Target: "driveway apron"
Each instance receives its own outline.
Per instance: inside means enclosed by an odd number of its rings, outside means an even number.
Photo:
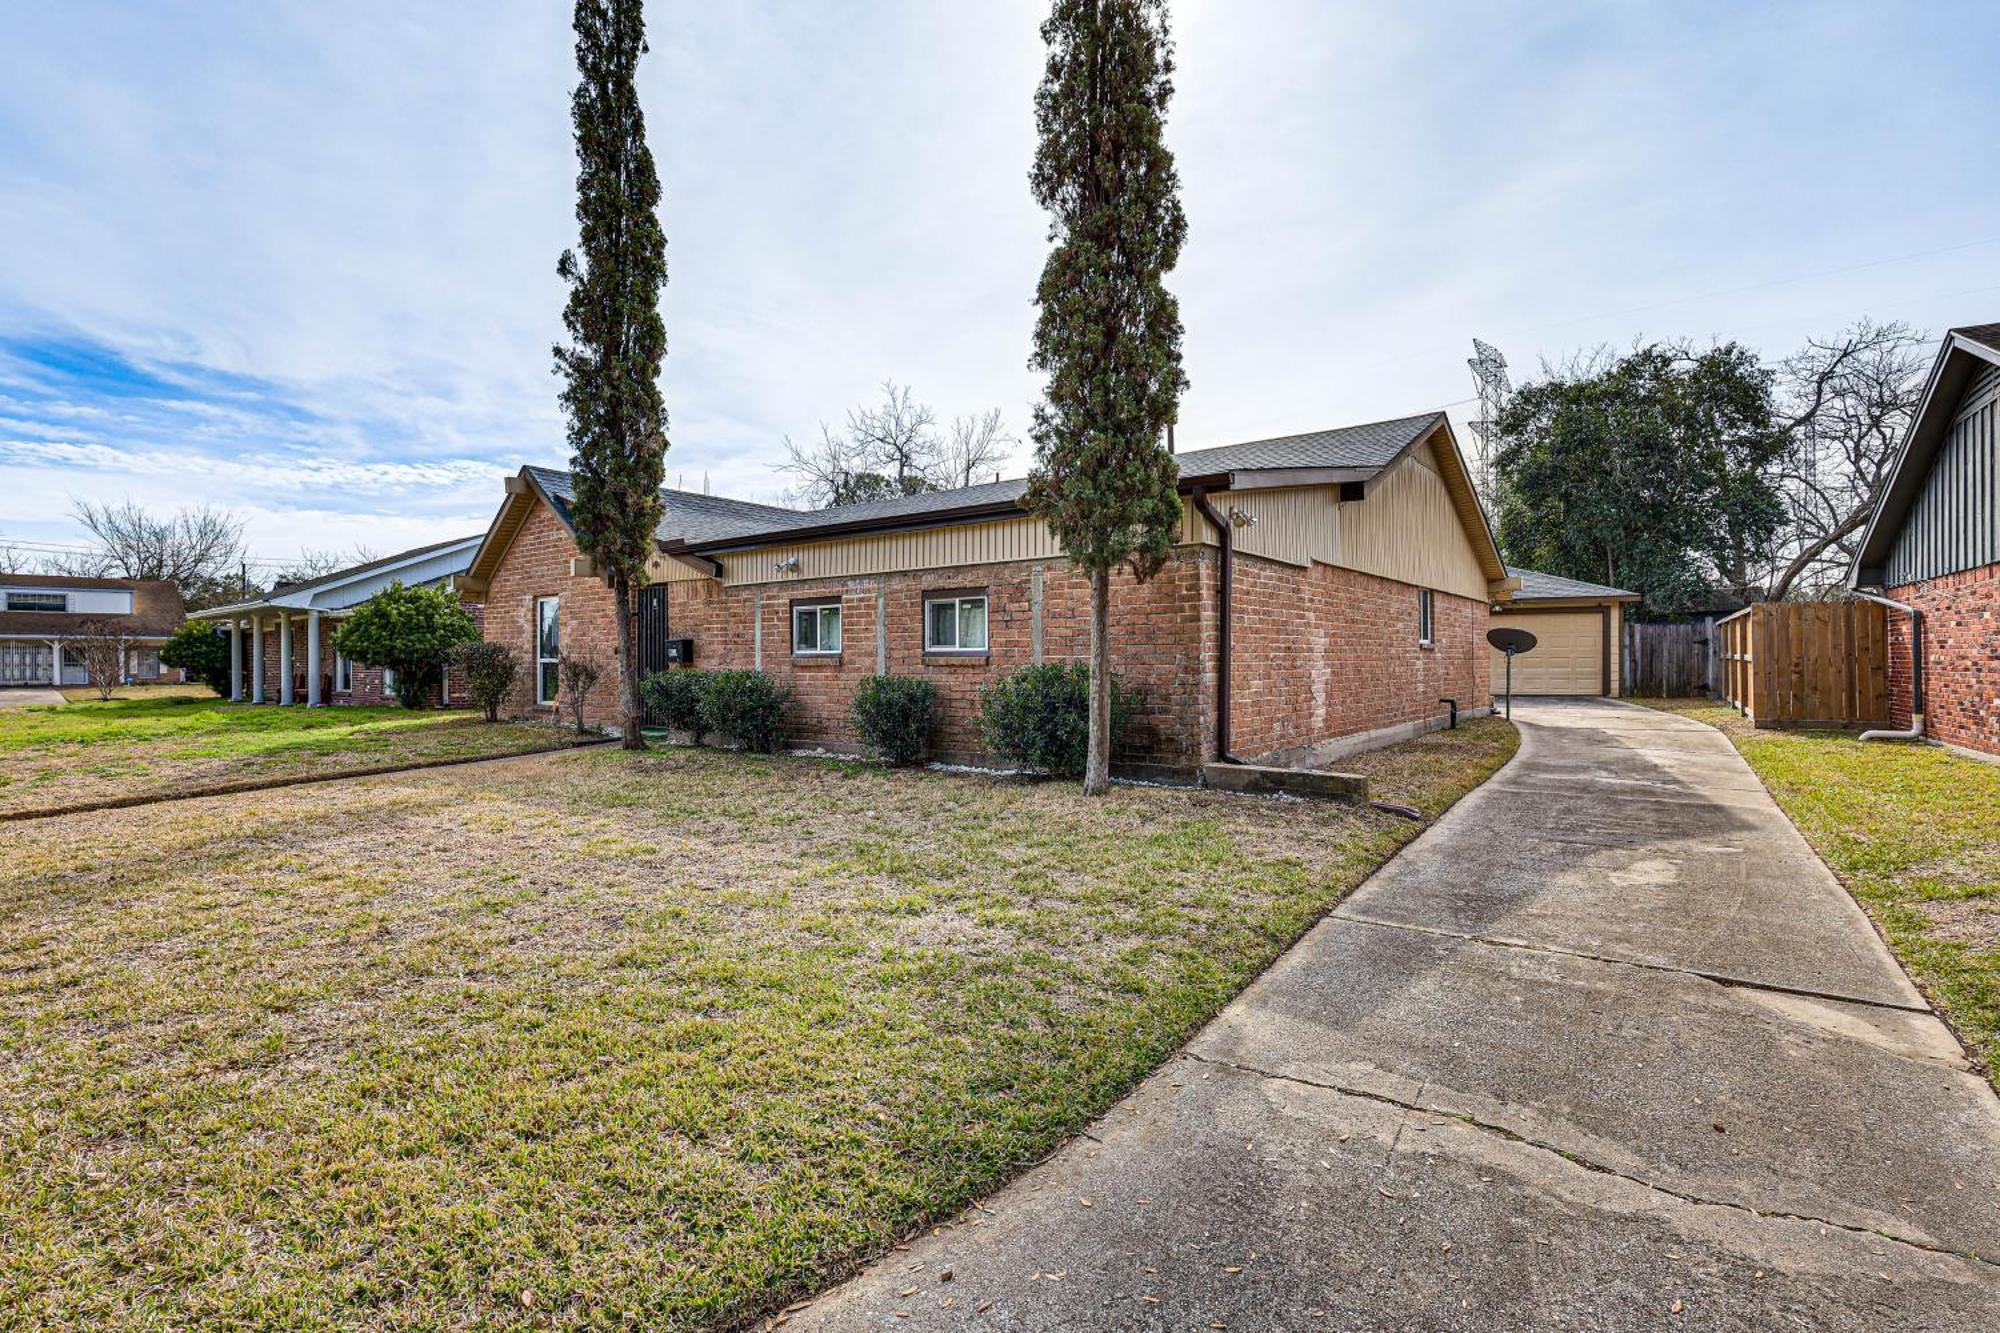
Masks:
[[[1688,719],[1604,700],[1516,703],[1521,753],[1321,922],[1172,1061],[1078,1140],[985,1203],[791,1316],[788,1327],[838,1329],[1995,1329],[2000,1318],[2000,1104],[1878,939],[1866,917],[1793,829],[1722,734]]]

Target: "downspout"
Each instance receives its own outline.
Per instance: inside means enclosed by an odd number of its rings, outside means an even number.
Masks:
[[[1210,504],[1204,487],[1195,487],[1190,497],[1200,515],[1217,529],[1220,555],[1219,604],[1219,656],[1216,690],[1216,737],[1218,762],[1241,765],[1243,760],[1232,752],[1230,744],[1230,703],[1234,545],[1232,524]]]
[[[1857,589],[1856,596],[1907,614],[1910,621],[1912,696],[1912,725],[1905,730],[1881,729],[1865,731],[1858,738],[1863,741],[1917,739],[1924,735],[1924,714],[1922,618],[1920,611],[1914,606]]]

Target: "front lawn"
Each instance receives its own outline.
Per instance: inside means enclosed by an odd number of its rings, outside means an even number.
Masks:
[[[675,749],[643,756],[596,750],[0,828],[0,1104],[0,1304],[21,1324],[54,1327],[724,1327],[821,1288],[925,1221],[949,1215],[1046,1153],[1128,1090],[1420,826],[1366,809],[1130,785],[1089,800],[1074,786]],[[1440,811],[1513,753],[1513,728],[1486,719],[1373,758],[1402,800]]]
[[[1878,923],[1891,947],[2000,1085],[2000,767],[1955,755],[1939,747],[1897,742],[1861,742],[1848,732],[1753,729],[1733,709],[1705,700],[1636,700],[1705,721],[1725,731],[1789,817]]]
[[[412,712],[390,707],[286,708],[229,703],[210,694],[152,687],[143,696],[0,711],[0,815],[55,811],[107,801],[188,794],[237,784],[336,774],[396,765],[529,752],[566,743],[570,738],[547,726],[502,723],[489,725],[463,711]]]

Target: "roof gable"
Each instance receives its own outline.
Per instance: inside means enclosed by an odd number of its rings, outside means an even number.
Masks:
[[[1850,586],[1880,584],[1899,537],[1952,425],[1968,385],[1987,366],[2000,366],[2000,324],[1980,324],[1953,329],[1947,333],[1927,381],[1921,402],[1865,532],[1849,577]]]

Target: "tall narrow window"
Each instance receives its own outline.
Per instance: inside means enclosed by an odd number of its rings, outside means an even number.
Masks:
[[[798,655],[833,655],[842,652],[842,617],[840,601],[834,600],[794,604],[792,609],[793,625],[793,654]]]
[[[560,687],[559,659],[560,648],[559,597],[537,598],[536,612],[537,704],[548,705],[557,703]]]
[[[1432,590],[1420,589],[1418,595],[1418,624],[1420,646],[1431,646],[1434,640],[1434,603]]]
[[[925,651],[935,653],[984,653],[988,651],[988,600],[985,592],[933,593],[925,599]]]
[[[335,653],[334,687],[336,692],[346,693],[352,691],[352,664],[350,659],[343,654]]]

